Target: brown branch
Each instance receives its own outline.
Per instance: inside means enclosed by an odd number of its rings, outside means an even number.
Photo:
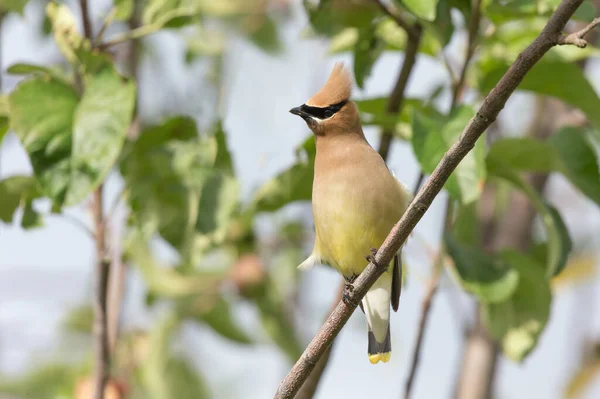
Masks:
[[[533,43],[524,50],[484,100],[480,109],[470,121],[455,144],[446,153],[423,188],[419,192],[400,220],[394,227],[378,251],[374,262],[370,262],[354,283],[354,289],[349,293],[347,301],[340,301],[317,334],[280,385],[274,398],[293,398],[325,352],[339,333],[371,286],[386,269],[377,265],[387,265],[392,259],[431,204],[461,160],[473,149],[477,140],[495,119],[526,74],[557,42],[564,27],[583,0],[563,0],[551,17],[547,24]]]
[[[419,33],[418,33],[416,28],[417,24],[412,25],[405,19],[403,15],[390,7],[386,6],[381,0],[373,0],[383,12],[394,20],[398,26],[405,30],[408,36],[408,40],[406,41],[414,40]]]
[[[420,360],[421,351],[423,346],[423,341],[429,318],[429,313],[431,309],[431,305],[438,288],[443,268],[446,250],[442,244],[435,262],[433,274],[429,281],[424,299],[423,299],[421,315],[417,332],[417,339],[413,354],[408,378],[405,385],[404,398],[406,399],[410,398],[414,381]],[[444,236],[451,228],[453,219],[453,205],[452,200],[448,198],[446,204],[444,223],[442,231],[442,243]]]
[[[405,95],[406,87],[415,63],[422,35],[422,28],[420,24],[415,24],[414,29],[415,33],[413,38],[408,40],[402,67],[400,71],[395,85],[389,97],[386,109],[387,113],[396,115],[401,111]],[[380,145],[378,151],[384,160],[388,157],[389,151],[393,137],[393,129],[386,129],[382,132]]]
[[[459,77],[453,88],[451,108],[452,110],[460,100],[464,91],[467,71],[474,54],[476,46],[476,41],[479,29],[481,17],[480,16],[481,0],[473,0],[471,18],[468,26],[467,53],[465,57],[465,60],[462,66]]]
[[[105,228],[103,219],[102,202],[102,184],[94,192],[94,199],[93,210],[96,241],[96,283],[94,307],[95,309],[94,328],[95,348],[95,381],[94,399],[102,399],[106,383],[109,377],[110,367],[110,359],[107,318],[107,296],[110,266],[110,261],[107,257],[106,251]]]
[[[318,387],[321,378],[329,360],[331,352],[335,343],[335,340],[331,346],[327,349],[325,353],[317,363],[314,369],[295,397],[295,399],[312,399]],[[337,304],[342,297],[342,295],[345,285],[343,281],[339,289],[332,306],[327,316],[328,318],[335,309]]]
[[[600,18],[595,18],[594,20],[582,29],[576,32],[567,35],[563,35],[559,36],[557,44],[560,45],[574,45],[581,48],[585,48],[588,43],[583,37],[599,24],[600,24]]]
[[[82,15],[82,19],[84,32],[85,37],[91,41],[92,39],[92,26],[89,14],[88,1],[89,0],[80,0],[80,7]]]

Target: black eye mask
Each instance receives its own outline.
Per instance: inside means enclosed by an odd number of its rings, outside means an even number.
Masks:
[[[331,117],[341,109],[347,102],[347,99],[337,104],[333,104],[327,107],[318,107],[310,106],[303,104],[299,109],[309,115],[322,120],[327,119]]]

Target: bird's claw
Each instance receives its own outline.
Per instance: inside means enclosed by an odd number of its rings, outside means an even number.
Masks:
[[[375,258],[377,253],[377,249],[372,247],[370,249],[371,254],[365,256],[366,260],[375,264],[378,268],[379,266]]]

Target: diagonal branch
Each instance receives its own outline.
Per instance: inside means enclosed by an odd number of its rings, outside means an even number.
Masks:
[[[559,36],[557,44],[560,45],[574,45],[581,48],[585,48],[587,45],[587,41],[582,38],[600,23],[600,18],[595,18],[592,22],[582,29],[576,32],[574,32],[565,36]]]
[[[452,173],[461,161],[473,148],[477,140],[496,118],[527,73],[553,46],[557,45],[563,29],[583,0],[563,0],[551,17],[547,24],[534,42],[525,49],[484,100],[480,109],[470,121],[455,144],[446,153],[423,188],[419,192],[400,220],[394,227],[378,251],[374,262],[371,262],[355,281],[353,290],[348,296],[348,300],[339,302],[337,306],[280,385],[275,395],[276,399],[293,398],[312,370],[339,333],[371,286],[384,272],[385,268],[377,265],[387,265],[425,213]]]

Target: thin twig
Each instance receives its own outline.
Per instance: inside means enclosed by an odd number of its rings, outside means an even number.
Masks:
[[[102,42],[105,33],[108,28],[114,19],[116,15],[117,11],[117,7],[112,7],[104,20],[104,21],[94,41],[94,45]]]
[[[404,17],[402,14],[384,4],[381,0],[374,0],[374,1],[384,13],[393,19],[396,23],[400,27],[405,30],[408,36],[408,41],[415,38],[417,34],[415,29],[415,25],[410,24]]]
[[[583,0],[563,0],[551,17],[547,24],[533,43],[524,50],[484,100],[482,106],[463,131],[458,140],[446,153],[424,186],[419,192],[399,221],[393,228],[375,256],[375,261],[370,263],[354,282],[354,289],[349,293],[347,301],[340,301],[335,309],[288,374],[278,387],[275,398],[293,398],[325,352],[339,333],[371,286],[384,272],[385,268],[377,265],[388,265],[416,225],[423,216],[454,170],[465,156],[472,150],[476,142],[483,133],[495,120],[509,98],[532,67],[554,46],[558,43],[558,38],[567,23]]]
[[[107,256],[106,251],[105,229],[102,206],[103,201],[102,194],[102,184],[94,192],[94,201],[93,208],[94,222],[96,234],[96,271],[95,314],[94,323],[95,349],[96,353],[95,358],[95,384],[94,399],[103,399],[104,388],[109,377],[110,367],[110,354],[108,334],[107,301],[107,296],[110,265],[110,261]]]
[[[422,305],[422,309],[417,332],[417,339],[413,353],[409,375],[406,381],[404,393],[404,398],[409,399],[411,394],[419,363],[425,332],[427,328],[432,301],[438,289],[444,263],[446,251],[444,245],[442,244],[437,257],[434,263],[434,268],[433,273],[429,281]],[[445,234],[449,231],[452,225],[453,217],[453,201],[449,198],[447,198],[444,222],[442,229],[442,243]]]
[[[75,217],[72,215],[65,213],[62,214],[63,219],[69,222],[73,225],[80,229],[88,235],[89,235],[92,240],[95,240],[95,234],[93,230],[91,229],[84,223],[79,219]]]
[[[474,54],[476,46],[476,41],[480,24],[480,16],[481,0],[473,0],[471,18],[468,27],[467,51],[464,62],[462,66],[458,80],[454,83],[452,96],[451,109],[455,108],[456,104],[460,101],[465,88],[465,83],[467,71]]]
[[[84,32],[85,37],[90,40],[92,39],[92,26],[89,14],[88,1],[89,0],[80,0],[80,6],[82,15],[82,19]]]
[[[422,28],[420,24],[415,24],[414,28],[415,32],[415,36],[408,41],[401,70],[400,71],[395,85],[389,97],[386,109],[387,113],[396,115],[401,111],[405,95],[406,87],[415,63],[422,35]],[[380,145],[378,151],[384,160],[388,157],[389,151],[393,137],[393,129],[386,129],[382,132]]]
[[[557,44],[560,45],[574,45],[581,48],[585,48],[587,45],[587,41],[582,38],[600,23],[600,17],[595,19],[582,29],[576,32],[569,34],[565,36],[559,36]]]

